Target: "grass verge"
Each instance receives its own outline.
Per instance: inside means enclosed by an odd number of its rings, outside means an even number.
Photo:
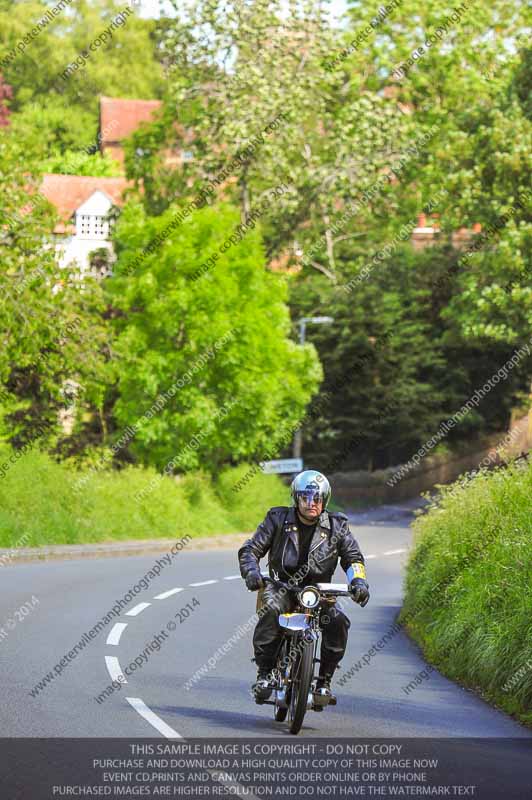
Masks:
[[[448,677],[474,690],[524,723],[532,726],[532,464],[518,462],[505,469],[464,477],[449,487],[444,487],[439,501],[414,522],[414,547],[407,570],[405,602],[400,617],[422,648],[427,659]]]
[[[288,503],[288,489],[276,475],[257,474],[237,494],[230,489],[250,467],[245,465],[225,470],[214,484],[206,474],[190,474],[177,481],[148,468],[128,467],[120,471],[76,472],[69,466],[56,462],[45,454],[34,450],[26,454],[12,465],[0,480],[0,547],[12,547],[22,544],[28,547],[55,544],[73,544],[123,540],[179,537],[187,533],[193,537],[225,533],[243,533],[254,530],[270,506]],[[8,462],[10,450],[0,448],[0,463]]]

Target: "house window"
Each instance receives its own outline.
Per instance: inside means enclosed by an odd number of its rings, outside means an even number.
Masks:
[[[104,216],[96,215],[86,215],[82,214],[77,216],[77,235],[84,238],[97,239],[107,239],[109,232],[109,225],[108,221]]]

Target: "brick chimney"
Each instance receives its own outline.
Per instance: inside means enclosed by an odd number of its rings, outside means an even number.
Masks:
[[[419,251],[434,243],[435,233],[435,229],[433,225],[427,225],[427,221],[426,214],[420,213],[417,219],[417,226],[412,230],[411,241],[413,248]]]

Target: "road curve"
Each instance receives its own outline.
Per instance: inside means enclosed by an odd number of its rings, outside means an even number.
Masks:
[[[286,725],[274,722],[271,707],[254,705],[248,689],[255,676],[251,643],[253,626],[246,623],[254,613],[256,596],[247,591],[238,574],[236,550],[195,551],[184,549],[94,637],[41,689],[34,691],[39,682],[142,576],[147,574],[160,555],[23,564],[3,568],[1,581],[2,617],[16,622],[0,640],[0,680],[7,689],[0,714],[4,737],[258,737],[287,735]],[[308,712],[299,738],[330,736],[385,737],[532,737],[531,731],[434,671],[429,674],[419,649],[397,628],[385,647],[360,661],[393,625],[401,604],[403,574],[411,538],[407,518],[391,513],[387,521],[380,515],[351,516],[352,528],[366,556],[372,598],[364,610],[350,602],[345,608],[351,620],[348,648],[334,682],[339,704],[320,714]],[[136,659],[140,661],[122,686],[117,677]],[[405,692],[404,687],[426,671],[415,691]],[[119,687],[101,699],[114,677]],[[333,580],[343,580],[340,568]]]

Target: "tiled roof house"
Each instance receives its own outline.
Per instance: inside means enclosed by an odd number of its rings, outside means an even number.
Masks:
[[[123,206],[125,190],[132,184],[123,177],[91,177],[57,174],[45,174],[40,188],[41,194],[55,206],[59,215],[59,220],[54,230],[56,237],[56,247],[60,266],[64,267],[76,259],[83,273],[89,269],[89,254],[95,250],[103,248],[112,253],[112,247],[109,235],[109,223],[106,217],[112,206]]]
[[[59,221],[54,230],[60,267],[64,267],[76,260],[83,274],[89,269],[91,252],[103,248],[112,253],[107,215],[112,207],[121,207],[125,200],[124,191],[133,184],[124,177],[98,177],[57,174],[45,174],[39,192],[57,208]],[[123,166],[124,160],[123,142],[144,122],[151,122],[162,105],[161,101],[112,98],[101,96],[100,101],[100,118],[98,140],[101,153],[106,153]]]
[[[160,100],[145,100],[112,98],[101,96],[100,102],[99,141],[102,155],[106,153],[120,163],[124,163],[123,141],[136,131],[143,122],[152,122],[163,105]]]
[[[90,252],[103,247],[112,252],[108,223],[105,218],[112,206],[121,206],[124,201],[124,192],[130,184],[125,177],[107,178],[49,174],[44,176],[41,193],[57,207],[61,220],[54,232],[60,240],[57,245],[60,252],[60,263],[63,267],[75,258],[83,270],[88,269]],[[137,130],[142,123],[153,121],[162,107],[161,100],[146,100],[115,98],[101,96],[98,140],[101,153],[106,154],[123,165],[124,161],[123,142]],[[421,213],[417,227],[413,229],[411,240],[414,249],[419,250],[437,242],[440,235],[437,214],[428,219]],[[470,242],[472,236],[480,231],[480,225],[475,225],[472,230],[462,228],[451,236],[454,247],[462,248]],[[166,153],[166,163],[170,166],[178,166],[191,155],[188,151],[177,148]],[[190,143],[190,132],[180,131],[182,144]],[[272,263],[272,268],[282,271],[287,269],[286,265]],[[405,107],[403,112],[408,113],[410,109]]]

